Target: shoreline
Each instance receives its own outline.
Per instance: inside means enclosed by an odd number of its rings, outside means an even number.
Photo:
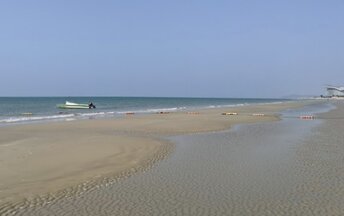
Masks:
[[[93,118],[102,119],[113,118],[117,118],[128,113],[135,113],[136,115],[153,114],[157,112],[185,112],[197,109],[220,108],[240,107],[240,106],[252,104],[257,105],[286,102],[296,100],[284,99],[272,99],[254,98],[250,99],[238,98],[212,98],[180,98],[181,102],[176,101],[178,98],[161,98],[159,99],[164,99],[158,103],[158,98],[141,98],[143,99],[140,103],[142,107],[133,105],[133,100],[127,97],[122,97],[128,100],[126,106],[120,104],[112,108],[111,104],[121,103],[121,99],[116,102],[116,97],[110,97],[111,100],[102,101],[103,97],[96,97],[97,105],[99,102],[100,106],[96,109],[88,109],[84,110],[76,109],[57,109],[55,103],[61,103],[61,100],[69,100],[72,98],[60,98],[60,100],[52,100],[45,104],[44,109],[39,108],[38,105],[29,104],[27,100],[23,100],[23,106],[18,110],[13,113],[6,107],[4,108],[5,112],[0,112],[0,127],[14,125],[31,124],[36,123],[53,122],[79,120]],[[6,109],[13,114],[11,115],[6,115]],[[32,100],[41,99],[33,96]],[[81,99],[77,97],[74,100],[78,101]],[[14,101],[7,101],[11,104]],[[6,99],[3,103],[7,104]]]
[[[110,119],[83,120],[67,122],[54,122],[26,125],[18,125],[0,128],[0,155],[2,159],[0,166],[0,177],[2,181],[0,185],[0,205],[7,203],[13,203],[25,199],[32,199],[43,194],[52,194],[62,192],[67,189],[84,183],[101,180],[108,177],[114,179],[120,175],[124,177],[135,171],[143,169],[151,165],[156,161],[165,157],[173,149],[173,145],[167,142],[163,137],[185,134],[218,131],[229,129],[232,125],[278,120],[278,116],[272,115],[282,110],[302,107],[308,104],[317,103],[319,101],[298,101],[296,102],[287,102],[276,104],[254,105],[226,108],[217,108],[197,110],[197,114],[188,114],[184,112],[175,112],[167,114],[153,114],[130,116],[125,116],[121,118]],[[237,116],[222,116],[221,112],[239,112]],[[269,115],[263,117],[248,115],[254,112],[261,112]]]

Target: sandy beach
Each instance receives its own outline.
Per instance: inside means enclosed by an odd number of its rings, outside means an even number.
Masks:
[[[279,215],[341,215],[344,211],[343,204],[342,145],[342,116],[344,107],[342,102],[314,103],[307,107],[304,102],[297,105],[298,109],[288,109],[281,112],[280,121],[253,121],[249,124],[232,124],[231,129],[215,130],[200,133],[172,131],[169,136],[166,129],[155,132],[137,126],[136,133],[138,139],[145,138],[154,140],[162,145],[156,149],[166,149],[147,157],[151,162],[137,162],[143,166],[128,165],[129,160],[120,162],[127,165],[124,172],[114,172],[102,180],[98,178],[93,184],[84,183],[78,186],[71,185],[55,194],[52,190],[48,196],[36,196],[23,202],[13,202],[2,205],[0,211],[2,215],[122,215]],[[306,114],[314,115],[316,120],[302,119],[297,117]],[[117,133],[124,137],[134,137],[125,129]],[[158,116],[165,119],[185,114],[186,113],[172,113],[170,117]],[[136,118],[157,118],[156,116],[144,115]],[[210,116],[218,111],[202,111]],[[239,118],[240,112],[237,116],[220,116],[234,120],[232,117]],[[246,108],[247,113],[253,106],[240,109],[243,113]],[[94,173],[106,170],[92,169]],[[83,122],[74,122],[78,125]]]
[[[235,124],[248,123],[279,120],[275,112],[286,109],[300,107],[307,103],[315,102],[287,102],[267,105],[254,105],[224,109],[217,109],[199,110],[192,112],[183,112],[141,115],[128,115],[117,119],[85,120],[66,122],[56,122],[26,125],[20,125],[0,128],[0,156],[1,160],[0,167],[0,204],[19,201],[23,199],[31,199],[38,195],[51,194],[79,185],[85,182],[96,181],[105,177],[127,174],[141,167],[147,166],[157,159],[162,158],[173,148],[173,144],[166,141],[165,136],[224,130]],[[220,115],[224,112],[236,112],[239,114],[234,116]],[[252,116],[251,113],[266,113],[266,116]]]

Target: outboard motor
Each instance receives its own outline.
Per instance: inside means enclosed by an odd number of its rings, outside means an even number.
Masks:
[[[95,109],[97,107],[91,102],[89,105],[89,109],[93,109],[91,108]]]

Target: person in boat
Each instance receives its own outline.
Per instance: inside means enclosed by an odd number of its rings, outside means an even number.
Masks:
[[[97,108],[96,107],[91,101],[89,104],[89,109],[93,108]]]

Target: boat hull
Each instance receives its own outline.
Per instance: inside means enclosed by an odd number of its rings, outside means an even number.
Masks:
[[[86,105],[72,105],[60,104],[56,106],[61,109],[89,109],[89,106],[88,105],[84,106]]]

